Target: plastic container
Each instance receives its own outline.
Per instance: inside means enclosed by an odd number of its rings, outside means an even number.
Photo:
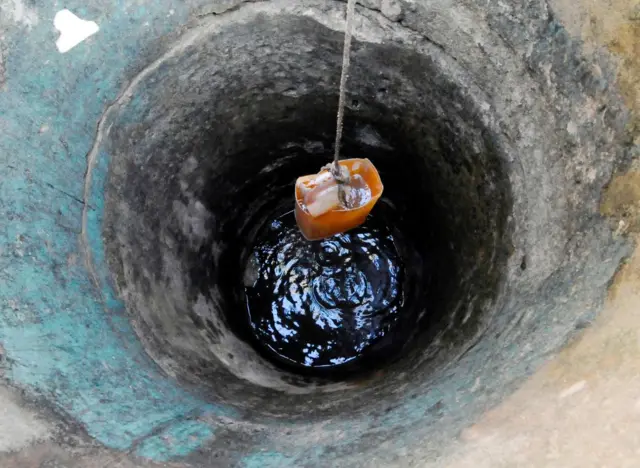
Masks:
[[[345,208],[341,206],[331,209],[325,213],[318,216],[313,216],[305,204],[305,194],[309,189],[305,189],[305,184],[314,176],[304,176],[297,179],[295,189],[296,201],[295,216],[298,227],[307,240],[318,240],[351,230],[364,222],[383,193],[383,185],[377,170],[370,160],[356,158],[339,161],[340,166],[348,169],[352,178],[359,175],[370,189],[370,197],[366,203],[350,208]],[[323,174],[322,170],[319,174]]]

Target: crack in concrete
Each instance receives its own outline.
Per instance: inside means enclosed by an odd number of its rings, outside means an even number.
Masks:
[[[57,187],[51,183],[32,178],[33,182],[43,186],[47,187],[64,195],[68,197],[74,201],[79,203],[85,205],[86,202],[82,199],[68,192]],[[88,205],[89,209],[93,210],[96,208],[92,205]]]
[[[457,58],[451,54],[449,50],[443,45],[421,31],[409,25],[406,21],[406,14],[405,10],[406,6],[403,5],[401,13],[395,17],[384,13],[382,6],[376,7],[370,5],[357,2],[360,8],[366,10],[376,13],[392,23],[397,25],[407,31],[415,34],[437,48],[457,62]],[[337,0],[344,3],[347,0]]]

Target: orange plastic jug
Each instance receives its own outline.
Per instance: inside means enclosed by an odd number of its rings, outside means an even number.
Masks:
[[[337,190],[333,177],[329,171],[325,169],[315,175],[304,176],[297,179],[295,189],[296,201],[295,216],[298,227],[307,240],[317,240],[325,238],[353,229],[363,223],[383,193],[383,185],[377,170],[370,160],[356,158],[339,161],[340,166],[347,169],[353,182],[357,181],[364,182],[371,194],[359,205],[347,208],[341,205],[333,207],[327,211],[322,209],[314,210],[312,206],[305,201],[305,195],[309,193],[309,184],[325,184],[326,190]]]

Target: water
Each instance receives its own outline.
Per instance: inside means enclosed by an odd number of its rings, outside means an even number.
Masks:
[[[363,225],[351,231],[321,241],[309,242],[304,239],[297,228],[293,214],[290,213],[272,222],[259,236],[245,271],[245,286],[249,321],[258,345],[271,357],[285,364],[308,369],[322,369],[333,368],[356,362],[392,333],[399,320],[403,299],[402,282],[403,268],[394,237],[381,220],[371,218]]]

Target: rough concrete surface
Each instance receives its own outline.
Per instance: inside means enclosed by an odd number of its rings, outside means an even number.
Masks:
[[[0,463],[2,467],[21,468],[161,468],[177,468],[174,464],[159,464],[132,458],[126,453],[118,453],[95,449],[74,449],[64,448],[53,443],[42,443],[34,446],[19,453],[0,455]]]
[[[601,48],[605,48],[612,52],[618,59],[618,84],[629,107],[634,112],[634,119],[630,130],[633,134],[636,144],[640,144],[640,9],[640,3],[636,0],[577,1],[565,0],[555,0],[551,3],[564,25],[575,37],[581,37],[588,49],[594,52]]]
[[[576,468],[605,467],[637,467],[640,459],[640,248],[619,273],[612,287],[605,309],[593,325],[532,377],[528,382],[502,404],[486,414],[478,422],[461,433],[459,450],[449,458],[428,466],[444,466],[453,468],[550,467]]]
[[[580,468],[597,467],[637,467],[640,459],[640,247],[617,275],[604,310],[594,323],[552,360],[531,377],[517,392],[470,427],[461,433],[458,452],[432,465],[455,468],[544,467]],[[629,107],[635,115],[635,125],[629,128],[631,140],[640,144],[640,128],[637,124],[640,113],[640,20],[638,14],[640,3],[635,0],[616,0],[599,2],[564,0],[555,0],[552,5],[570,32],[584,40],[594,53],[601,47],[608,47],[618,59],[619,84]],[[614,178],[603,198],[602,212],[616,221],[620,234],[638,232],[640,198],[638,173],[633,171]],[[638,166],[637,159],[631,164],[635,170]]]
[[[0,387],[0,452],[8,452],[17,451],[21,449],[25,446],[36,442],[48,439],[50,434],[50,430],[47,424],[39,418],[31,411],[21,406],[19,400],[7,389]]]
[[[455,468],[546,467],[570,468],[609,467],[637,467],[640,462],[640,248],[636,248],[634,255],[617,274],[604,310],[594,323],[552,360],[535,374],[517,392],[462,433],[457,453],[433,465]],[[636,0],[616,0],[600,2],[557,0],[551,3],[567,28],[577,37],[582,37],[594,52],[600,47],[608,47],[618,58],[619,82],[629,107],[635,115],[635,125],[628,129],[635,144],[640,144],[640,128],[637,124],[640,110],[640,3]],[[620,233],[637,233],[640,220],[640,180],[637,172],[632,171],[614,178],[603,198],[602,212],[618,223]],[[637,159],[631,164],[635,170],[638,166]]]
[[[605,216],[609,217],[614,225],[616,230],[619,234],[634,233],[640,232],[640,207],[638,203],[640,199],[640,172],[632,170],[617,176],[612,179],[602,200],[601,211]]]

